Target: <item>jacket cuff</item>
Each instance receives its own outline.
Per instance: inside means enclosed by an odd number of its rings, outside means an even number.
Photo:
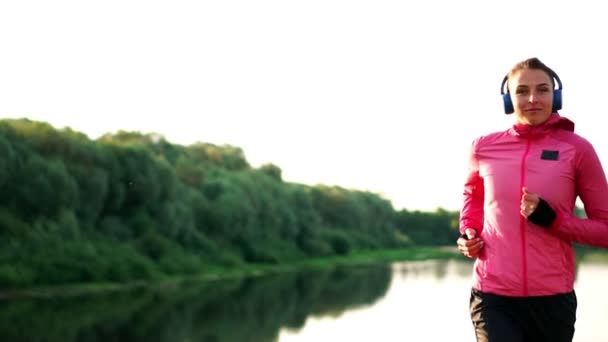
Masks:
[[[541,198],[536,208],[533,213],[529,215],[527,219],[531,222],[535,224],[549,229],[553,228],[553,224],[557,221],[556,219],[558,215],[555,211],[545,200]]]

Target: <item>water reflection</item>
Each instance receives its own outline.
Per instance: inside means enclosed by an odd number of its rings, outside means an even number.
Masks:
[[[54,298],[0,300],[0,341],[54,342],[139,341],[267,342],[328,341],[442,341],[463,342],[475,340],[468,314],[468,298],[471,281],[471,261],[452,261],[407,262],[363,267],[343,267],[322,271],[306,271],[275,274],[259,277],[190,283],[153,289],[109,293],[104,295]],[[576,287],[579,300],[576,342],[608,341],[608,333],[602,330],[604,313],[608,300],[604,295],[603,281],[608,278],[608,265],[588,262],[579,265]]]
[[[470,292],[471,276],[471,262],[443,261],[429,261],[396,263],[392,265],[393,276],[387,293],[372,306],[361,310],[351,310],[343,314],[338,320],[322,316],[309,317],[304,327],[296,331],[282,329],[279,342],[318,341],[381,341],[385,342],[396,341],[474,341],[471,322],[468,317],[468,296]]]
[[[394,276],[399,276],[403,278],[410,277],[431,277],[438,280],[441,280],[447,277],[466,278],[470,278],[472,270],[472,262],[468,262],[467,260],[460,261],[448,260],[431,260],[427,261],[409,262],[394,263],[392,266]]]
[[[153,290],[142,290],[94,296],[65,298],[4,300],[0,304],[0,341],[46,341],[50,342],[89,341],[201,341],[209,342],[250,341],[260,342],[276,341],[281,328],[300,329],[309,315],[339,316],[343,311],[368,306],[386,294],[391,278],[391,268],[386,266],[351,268],[337,268],[332,270],[277,274],[260,277],[190,284]]]
[[[347,341],[351,342],[376,341],[437,341],[468,342],[475,341],[469,316],[468,307],[472,270],[472,263],[464,261],[425,261],[392,264],[393,276],[388,292],[372,306],[363,310],[353,310],[345,312],[339,319],[322,316],[310,316],[304,327],[298,330],[283,329],[280,334],[279,342],[322,341]],[[608,331],[603,330],[608,299],[605,295],[605,282],[608,278],[608,264],[604,262],[595,262],[583,261],[578,263],[575,287],[579,303],[577,313],[576,334],[573,342],[608,342]]]

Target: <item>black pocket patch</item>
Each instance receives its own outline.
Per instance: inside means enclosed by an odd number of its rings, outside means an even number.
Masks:
[[[559,151],[549,150],[543,150],[541,155],[541,159],[544,160],[558,160],[559,155]]]

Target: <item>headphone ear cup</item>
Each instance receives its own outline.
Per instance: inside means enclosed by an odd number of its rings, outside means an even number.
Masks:
[[[512,102],[510,95],[510,93],[505,93],[504,95],[503,93],[503,98],[504,108],[505,114],[511,114],[515,111],[514,110]],[[561,100],[561,95],[560,97],[560,102]],[[554,99],[555,101],[555,96]]]
[[[555,111],[561,110],[562,106],[562,94],[561,89],[556,89],[555,91],[554,89],[553,97],[552,112],[557,112]]]

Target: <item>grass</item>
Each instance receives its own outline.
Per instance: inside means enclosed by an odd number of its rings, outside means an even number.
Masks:
[[[604,263],[608,262],[608,252],[606,251],[589,251],[591,252],[580,253],[576,256],[581,262],[592,263]]]
[[[87,295],[112,291],[123,291],[143,287],[159,287],[172,286],[187,280],[217,280],[237,277],[252,276],[281,272],[291,272],[306,269],[321,269],[344,265],[356,265],[382,263],[401,261],[417,261],[435,259],[463,258],[455,249],[443,247],[411,247],[392,250],[359,251],[343,256],[338,256],[311,258],[288,263],[274,264],[248,264],[232,267],[225,267],[213,266],[205,269],[200,275],[172,277],[153,282],[139,281],[124,283],[94,283],[72,284],[61,286],[45,286],[0,292],[0,298],[74,296]]]

